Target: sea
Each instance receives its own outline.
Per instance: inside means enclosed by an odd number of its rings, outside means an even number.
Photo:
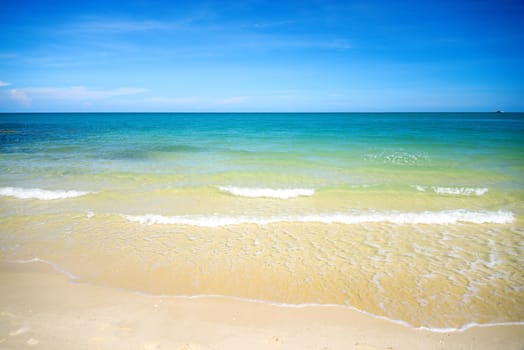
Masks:
[[[307,305],[339,305],[412,327],[441,331],[461,330],[476,325],[524,323],[524,113],[81,113],[5,114],[0,114],[0,262],[49,265],[74,281],[156,295],[183,296],[222,296],[295,307]]]

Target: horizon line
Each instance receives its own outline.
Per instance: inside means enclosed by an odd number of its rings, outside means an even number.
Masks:
[[[4,112],[0,112],[0,114],[139,114],[143,113],[156,114],[382,114],[389,113],[387,114],[399,113],[410,114],[408,113],[417,114],[446,113],[475,113],[496,114],[519,113],[524,113],[524,111],[511,111],[495,110],[493,111],[330,111],[332,112],[324,111],[242,111],[94,111],[90,112],[86,111],[38,111],[34,112],[28,111]]]

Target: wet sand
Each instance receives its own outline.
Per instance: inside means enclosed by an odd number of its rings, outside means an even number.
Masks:
[[[1,263],[0,268],[0,349],[186,349],[438,349],[524,349],[524,325],[510,326],[475,327],[461,332],[438,333],[422,330],[416,330],[345,308],[335,307],[283,307],[219,297],[185,298],[142,295],[125,290],[72,282],[45,264],[15,264]]]

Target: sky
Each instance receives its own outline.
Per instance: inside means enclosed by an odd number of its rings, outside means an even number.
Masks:
[[[64,1],[0,0],[0,112],[328,112],[449,111],[524,111],[524,0],[400,0],[396,1],[362,0],[333,1],[323,0],[154,1],[142,0],[111,1],[87,0]]]

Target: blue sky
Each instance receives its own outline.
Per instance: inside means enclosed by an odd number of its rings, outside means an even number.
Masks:
[[[357,1],[268,1],[256,0],[234,1],[97,1],[54,1],[0,0],[0,112],[103,111],[446,111],[524,111],[524,2],[520,0]]]

